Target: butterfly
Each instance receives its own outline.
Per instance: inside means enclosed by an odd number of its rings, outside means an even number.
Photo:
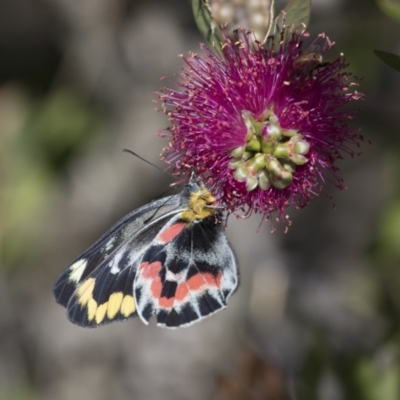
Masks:
[[[151,317],[155,316],[158,326],[173,328],[188,326],[226,307],[228,299],[238,287],[239,277],[236,258],[224,230],[222,211],[212,194],[199,179],[193,175],[180,193],[153,201],[133,211],[118,222],[68,267],[55,284],[54,293],[56,301],[67,309],[68,318],[75,324],[85,327],[95,327],[137,316],[147,325]]]

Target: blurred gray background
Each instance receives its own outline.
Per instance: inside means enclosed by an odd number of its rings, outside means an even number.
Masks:
[[[400,400],[400,188],[398,171],[400,166],[400,75],[374,57],[373,48],[400,53],[400,25],[383,15],[372,0],[314,0],[310,30],[314,35],[324,30],[337,45],[332,54],[344,52],[354,73],[363,77],[360,89],[368,94],[358,121],[371,145],[364,143],[361,156],[341,162],[340,167],[348,189],[341,192],[331,189],[335,199],[317,198],[304,210],[289,210],[293,223],[286,235],[281,228],[271,235],[272,225],[265,223],[257,234],[260,216],[246,220],[229,219],[228,233],[241,266],[242,285],[226,310],[187,329],[164,330],[136,319],[95,329],[85,329],[72,325],[52,297],[52,286],[65,267],[123,215],[160,195],[173,180],[168,176],[120,150],[127,147],[164,168],[158,156],[165,142],[154,134],[168,125],[165,115],[154,110],[155,91],[166,84],[160,77],[173,78],[183,65],[178,55],[190,50],[199,51],[198,43],[203,41],[195,27],[189,0],[80,0],[2,0],[0,8],[0,400],[144,399],[183,400],[219,399]]]

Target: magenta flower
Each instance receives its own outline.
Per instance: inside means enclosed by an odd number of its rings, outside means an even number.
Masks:
[[[168,136],[169,143],[163,152],[163,157],[177,176],[187,176],[193,171],[200,177],[224,206],[230,211],[260,212],[268,218],[272,212],[278,211],[282,217],[288,205],[305,206],[310,199],[324,192],[325,183],[329,181],[343,189],[343,182],[337,175],[336,161],[346,154],[353,155],[353,148],[358,146],[363,138],[347,125],[354,113],[343,109],[346,103],[361,99],[364,95],[354,90],[357,85],[353,76],[344,70],[347,66],[342,56],[332,62],[322,62],[322,57],[334,44],[323,34],[305,51],[303,41],[309,37],[306,32],[282,31],[280,48],[274,50],[274,38],[270,37],[264,45],[252,42],[245,31],[239,29],[234,40],[227,39],[224,48],[224,58],[206,48],[204,57],[192,53],[185,59],[186,65],[179,77],[178,90],[164,88],[158,96],[163,103],[163,111],[168,115],[171,125],[161,136]],[[309,53],[317,43],[320,47],[320,53]]]

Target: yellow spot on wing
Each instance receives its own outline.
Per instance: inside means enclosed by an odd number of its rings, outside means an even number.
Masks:
[[[95,283],[95,279],[93,278],[89,278],[81,284],[78,288],[76,294],[78,298],[78,301],[81,306],[85,306],[92,298],[92,294],[94,289]]]
[[[97,306],[97,302],[92,298],[90,298],[88,302],[87,309],[88,316],[88,320],[91,321],[93,320],[96,314]]]
[[[87,260],[83,259],[77,261],[72,265],[69,268],[71,272],[69,277],[69,281],[78,282],[80,281],[83,273],[87,264]]]
[[[121,292],[116,292],[118,293],[113,293],[109,298],[108,302],[107,315],[108,319],[112,320],[116,315],[120,309],[123,298],[123,293]]]
[[[110,320],[114,319],[118,312],[120,311],[123,316],[127,318],[136,311],[136,306],[133,296],[127,295],[124,297],[122,292],[112,293],[107,302],[99,305],[93,298],[93,292],[96,282],[95,278],[88,278],[77,288],[76,295],[78,298],[78,302],[82,308],[86,306],[87,312],[87,318],[89,322],[95,320],[96,324],[101,324],[104,320],[106,316]]]
[[[97,307],[96,313],[95,315],[96,323],[99,324],[102,322],[106,314],[108,303],[106,302]]]
[[[127,295],[123,298],[121,306],[121,314],[126,317],[130,316],[131,314],[135,312],[136,308],[135,302],[133,298],[133,296]]]

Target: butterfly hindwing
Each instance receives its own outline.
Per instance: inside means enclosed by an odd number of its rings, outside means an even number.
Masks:
[[[137,305],[137,311],[142,320],[147,323],[152,315],[156,316],[158,325],[171,328],[189,325],[225,307],[228,299],[238,285],[238,272],[235,258],[220,221],[213,215],[194,222],[183,221],[178,214],[161,231],[146,251],[139,266],[134,286]]]
[[[138,209],[124,217],[73,263],[64,273],[55,285],[54,293],[57,301],[66,307],[69,319],[78,325],[94,327],[117,320],[123,320],[136,315],[136,304],[133,297],[133,284],[138,263],[148,246],[169,219],[179,211],[179,200],[175,195],[171,197],[157,200]]]

